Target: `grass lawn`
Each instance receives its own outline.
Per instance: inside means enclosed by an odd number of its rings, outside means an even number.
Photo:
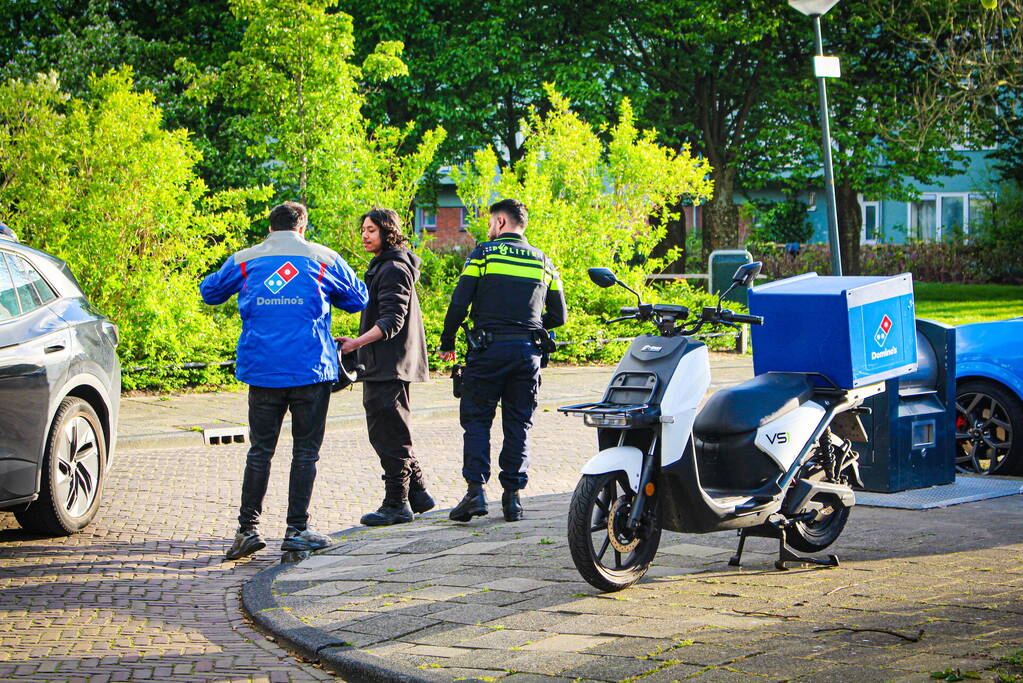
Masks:
[[[1023,316],[1023,286],[997,285],[971,285],[940,283],[926,283],[914,282],[916,317],[934,320],[954,325],[976,322],[1004,319]]]

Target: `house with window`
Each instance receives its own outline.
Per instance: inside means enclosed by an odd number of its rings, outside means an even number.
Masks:
[[[967,150],[961,152],[965,160],[957,164],[959,172],[951,175],[936,177],[930,183],[917,186],[919,197],[911,201],[900,201],[860,195],[859,200],[861,215],[861,244],[869,245],[883,243],[901,244],[911,240],[942,241],[970,234],[971,225],[976,226],[989,205],[989,195],[1000,180],[987,151]],[[807,204],[807,217],[813,228],[811,243],[828,243],[827,199],[822,187],[809,188],[797,195]],[[785,198],[780,190],[768,188],[760,191],[737,194],[748,199],[764,199],[781,201]]]
[[[976,225],[990,204],[989,195],[999,181],[988,152],[983,150],[963,150],[964,161],[957,163],[959,173],[934,178],[930,183],[918,186],[919,197],[911,201],[899,201],[860,195],[859,200],[861,215],[861,243],[867,245],[882,243],[900,244],[912,240],[941,241],[964,235],[969,236],[972,225]],[[467,228],[469,216],[457,194],[454,182],[442,167],[436,205],[417,207],[415,215],[415,232],[433,236],[432,247],[440,249],[471,249],[475,242]],[[807,218],[813,229],[810,243],[828,243],[828,227],[826,196],[821,186],[798,192],[798,197],[807,204]],[[778,188],[766,188],[761,190],[736,193],[736,201],[759,199],[782,201],[785,195]],[[685,206],[684,213],[687,234],[698,233],[702,226],[702,206]],[[740,228],[742,235],[748,234],[748,223]]]
[[[468,230],[469,214],[457,194],[454,181],[450,178],[447,167],[442,167],[436,201],[436,206],[428,206],[417,202],[414,227],[416,235],[427,235],[433,238],[431,246],[438,249],[472,249],[476,242]]]

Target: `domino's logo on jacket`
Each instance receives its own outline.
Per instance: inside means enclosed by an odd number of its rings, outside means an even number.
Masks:
[[[353,313],[363,310],[369,301],[366,286],[336,252],[306,240],[295,231],[272,231],[263,243],[236,253],[226,261],[220,269],[203,280],[199,288],[205,303],[218,305],[237,293],[242,326],[237,349],[236,377],[247,384],[264,387],[293,387],[337,380],[338,359],[331,333],[331,307]]]
[[[279,292],[298,275],[298,270],[289,262],[285,263],[272,273],[264,282],[265,286],[275,295]]]

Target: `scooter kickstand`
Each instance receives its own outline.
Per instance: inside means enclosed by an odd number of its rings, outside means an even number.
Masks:
[[[783,539],[779,539],[779,557],[774,564],[776,569],[780,571],[787,571],[786,563],[790,562],[794,563],[811,564],[823,566],[831,566],[835,567],[839,566],[839,560],[837,556],[833,554],[829,555],[827,560],[797,555],[787,547]]]
[[[747,536],[744,530],[739,530],[739,536],[740,538],[736,553],[732,555],[728,562],[729,566],[741,567],[741,557]]]

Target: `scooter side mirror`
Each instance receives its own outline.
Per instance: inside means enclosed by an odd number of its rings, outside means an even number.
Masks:
[[[610,269],[595,267],[588,269],[588,275],[592,282],[600,287],[605,288],[613,286],[618,283],[618,279]]]
[[[733,276],[732,281],[736,286],[743,286],[748,287],[752,285],[762,268],[762,262],[755,261],[743,265],[739,267]]]

